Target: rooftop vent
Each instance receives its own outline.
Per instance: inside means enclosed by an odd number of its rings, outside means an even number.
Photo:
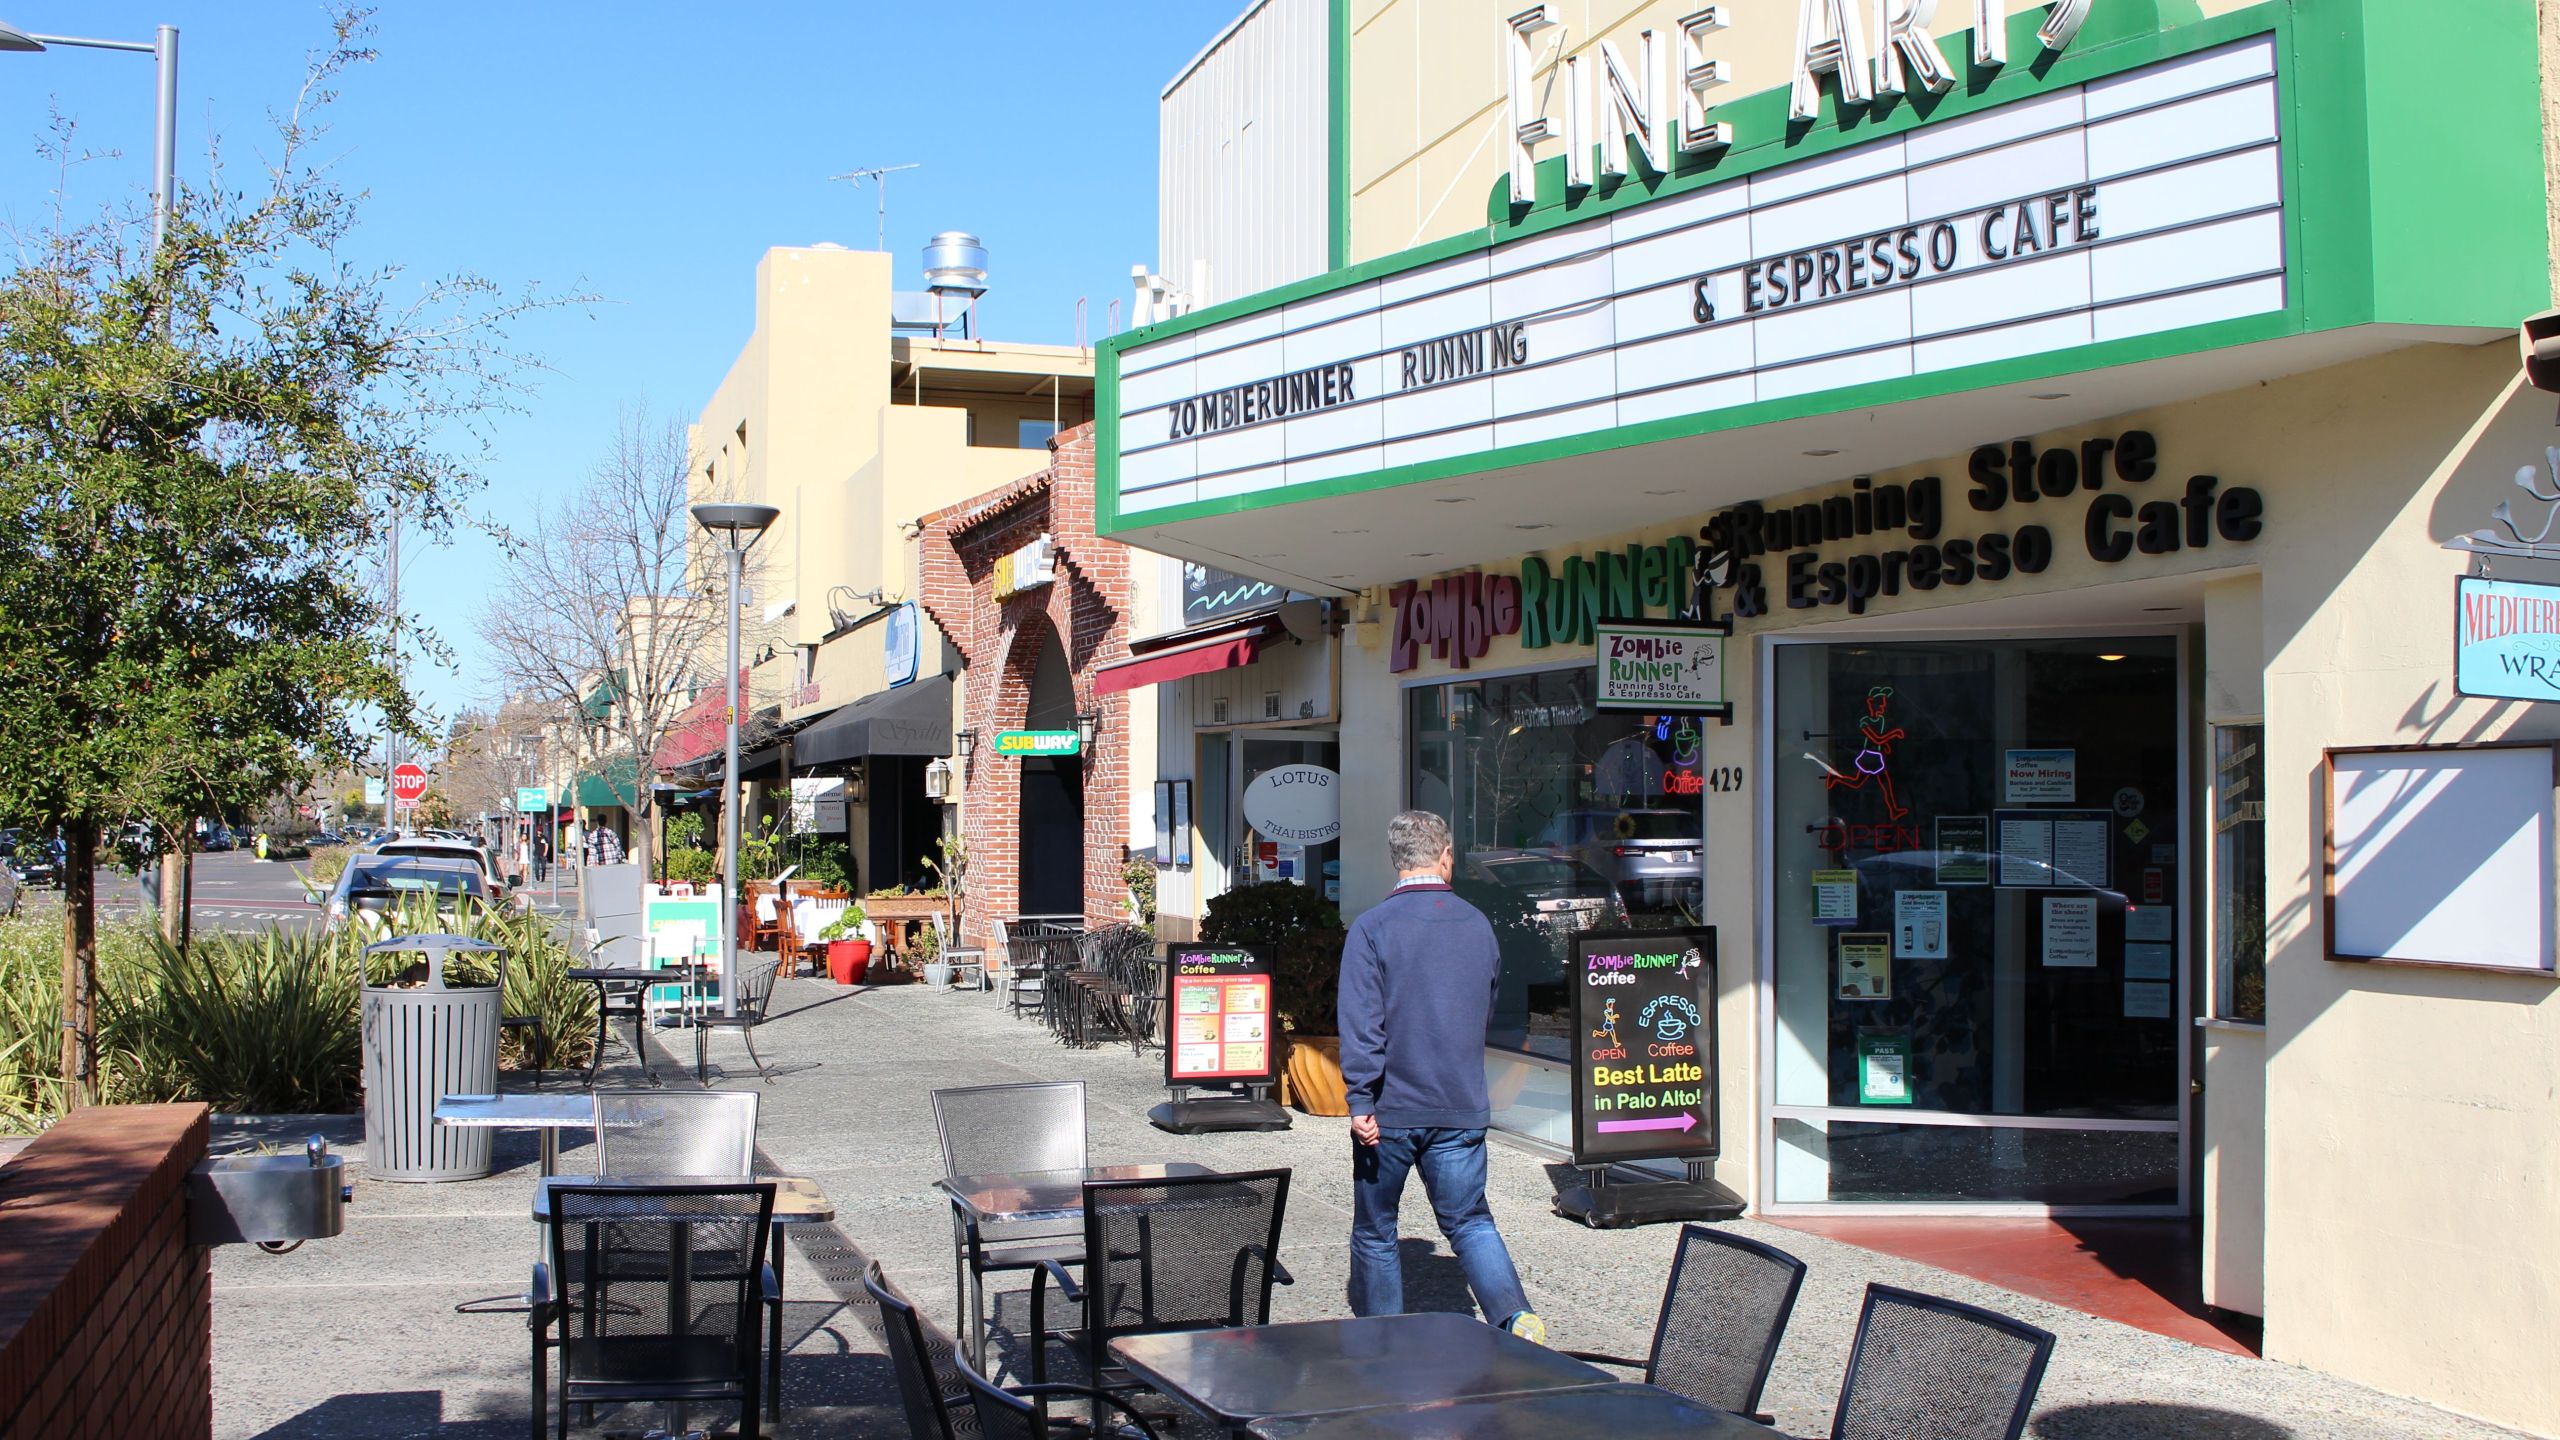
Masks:
[[[987,252],[975,236],[959,230],[935,234],[924,249],[924,264],[927,287],[925,293],[902,292],[893,296],[892,323],[894,333],[925,335],[941,340],[955,330],[965,338],[974,338],[973,311],[978,298],[986,291]]]

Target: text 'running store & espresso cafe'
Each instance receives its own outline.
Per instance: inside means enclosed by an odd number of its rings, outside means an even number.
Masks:
[[[2267,1352],[2524,1425],[2560,1426],[2538,1341],[2560,1321],[2560,1279],[2489,1300],[2417,1284],[2410,1270],[2560,1270],[2560,1102],[2553,1098],[2549,754],[2560,727],[2548,707],[2456,693],[2454,539],[2486,524],[2529,465],[2552,496],[2553,401],[2524,387],[2515,326],[2552,303],[2536,36],[2530,6],[2153,2],[2011,6],[1999,47],[1954,24],[1877,49],[1822,17],[1869,8],[1783,4],[1623,6],[1586,34],[1545,6],[1354,5],[1335,37],[1335,267],[1314,278],[1140,328],[1102,347],[1098,527],[1104,535],[1340,603],[1341,901],[1355,915],[1391,885],[1384,822],[1405,805],[1448,816],[1467,893],[1498,912],[1506,966],[1485,1058],[1505,1131],[1570,1146],[1575,1069],[1642,1036],[1631,1009],[1591,1035],[1571,936],[1597,926],[1714,928],[1707,1113],[1714,1177],[1762,1213],[2150,1214],[2201,1219],[2206,1300],[2267,1318]],[[1365,36],[1393,20],[1449,56],[1496,137],[1410,124],[1409,67],[1364,75]],[[2432,948],[2513,834],[2542,837],[2520,896],[2523,959]],[[2467,828],[2426,796],[2461,791],[2465,756],[2541,758],[2537,816]],[[1399,166],[1443,151],[1485,198],[1480,221],[1407,246]],[[2391,881],[2399,914],[2350,899],[2347,853]],[[2498,561],[2499,579],[2560,579],[2549,564]],[[2370,817],[2374,775],[2409,813]]]

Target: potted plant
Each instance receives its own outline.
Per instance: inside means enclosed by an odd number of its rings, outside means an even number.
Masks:
[[[820,931],[816,938],[827,946],[827,961],[830,978],[840,985],[853,985],[868,967],[873,946],[865,934],[866,915],[862,905],[849,903],[842,912]]]
[[[920,966],[924,982],[929,986],[939,988],[946,987],[950,984],[954,967],[941,957],[941,938],[939,930],[931,923],[919,928],[913,947],[913,957]]]
[[[1309,1115],[1348,1115],[1347,1095],[1340,1065],[1336,1007],[1344,932],[1338,909],[1311,886],[1274,882],[1236,888],[1208,902],[1199,935],[1206,943],[1248,945],[1267,957],[1273,966],[1274,1007],[1288,1043],[1283,1100]]]

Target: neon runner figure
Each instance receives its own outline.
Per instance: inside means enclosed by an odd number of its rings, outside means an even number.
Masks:
[[[1617,1026],[1618,1020],[1617,1006],[1615,996],[1605,1000],[1602,1026],[1592,1032],[1592,1038],[1606,1038],[1614,1046],[1622,1047],[1623,1043],[1618,1034]]]
[[[1867,716],[1858,723],[1864,745],[1852,762],[1855,774],[1845,775],[1833,769],[1824,780],[1826,789],[1862,790],[1872,778],[1882,794],[1887,820],[1900,820],[1911,812],[1898,802],[1888,764],[1893,745],[1905,737],[1905,731],[1897,726],[1887,729],[1886,707],[1893,692],[1892,686],[1873,686],[1866,697]]]

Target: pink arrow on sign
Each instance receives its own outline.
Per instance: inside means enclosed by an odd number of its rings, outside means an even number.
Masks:
[[[1676,1118],[1663,1118],[1632,1120],[1603,1120],[1598,1122],[1597,1128],[1601,1133],[1659,1130],[1677,1130],[1685,1132],[1694,1129],[1698,1122],[1694,1113],[1685,1112]]]

